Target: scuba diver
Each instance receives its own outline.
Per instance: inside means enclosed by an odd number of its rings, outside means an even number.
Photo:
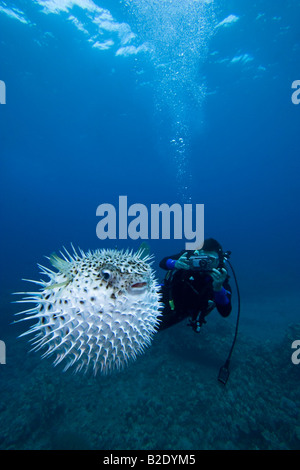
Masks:
[[[159,331],[163,330],[190,316],[190,325],[195,332],[199,333],[203,324],[205,324],[207,316],[215,307],[222,317],[228,317],[232,311],[231,298],[232,291],[229,282],[229,277],[225,266],[225,262],[230,266],[235,282],[237,294],[237,318],[234,336],[228,356],[218,373],[218,381],[226,386],[230,373],[230,363],[238,333],[240,314],[240,293],[235,272],[229,259],[231,251],[223,252],[222,247],[217,240],[210,238],[205,240],[201,249],[193,251],[184,250],[178,254],[163,258],[158,266],[168,271],[161,287],[163,297],[164,309]]]
[[[190,325],[195,332],[200,332],[202,326],[206,321],[206,317],[215,307],[222,317],[227,317],[230,313],[232,308],[231,301],[231,288],[228,281],[229,277],[225,268],[225,262],[227,253],[224,253],[219,242],[213,238],[205,239],[202,249],[192,251],[183,251],[178,254],[163,258],[158,266],[167,271],[162,288],[164,308],[160,331],[177,323],[185,318],[190,317]]]
[[[222,317],[228,317],[232,311],[231,298],[232,291],[229,282],[229,276],[225,267],[228,263],[235,282],[237,297],[237,316],[234,336],[229,353],[223,365],[219,370],[218,381],[225,386],[229,378],[230,372],[230,362],[237,338],[240,318],[240,293],[236,275],[230,260],[231,251],[223,252],[222,247],[217,240],[210,238],[205,240],[201,250],[183,250],[178,254],[163,258],[158,266],[168,271],[161,287],[164,308],[158,332],[166,329],[190,316],[190,325],[196,333],[200,332],[202,325],[206,323],[206,317],[215,307]],[[140,248],[146,257],[150,251],[149,247],[144,241]]]

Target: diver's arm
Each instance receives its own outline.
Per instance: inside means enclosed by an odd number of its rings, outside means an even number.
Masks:
[[[231,312],[232,308],[231,301],[231,288],[229,284],[227,279],[226,279],[221,289],[217,291],[214,291],[214,300],[216,304],[216,307],[218,311],[223,317],[227,317]]]
[[[185,251],[184,250],[179,253],[174,255],[168,256],[162,259],[159,264],[159,267],[165,270],[170,270],[175,269],[175,265],[176,261],[180,258]]]
[[[230,315],[232,308],[231,302],[230,302],[226,305],[220,305],[216,303],[216,307],[218,311],[222,317],[228,317]]]

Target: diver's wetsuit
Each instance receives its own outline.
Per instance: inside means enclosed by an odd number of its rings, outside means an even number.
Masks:
[[[214,292],[212,286],[213,280],[209,274],[201,272],[197,270],[188,270],[182,269],[176,270],[171,260],[176,261],[186,252],[188,258],[193,255],[193,251],[183,251],[177,254],[163,258],[159,265],[162,269],[170,271],[169,279],[165,278],[163,289],[163,301],[165,305],[160,329],[166,328],[178,322],[187,317],[191,316],[194,321],[200,312],[202,312],[202,320],[209,308],[209,301],[213,301],[218,311],[223,317],[227,317],[230,313],[232,308],[231,301],[231,288],[228,281],[229,275],[224,282],[221,292]],[[173,304],[173,311],[170,305],[170,300]]]

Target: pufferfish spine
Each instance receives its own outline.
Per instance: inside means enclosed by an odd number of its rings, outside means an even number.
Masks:
[[[49,281],[31,281],[41,286],[41,290],[37,292],[19,293],[29,295],[19,302],[35,303],[34,308],[18,313],[26,315],[20,320],[38,320],[29,330],[19,336],[21,337],[32,333],[36,335],[30,340],[33,344],[32,350],[45,350],[41,357],[54,356],[54,364],[65,363],[64,371],[74,366],[74,372],[92,370],[96,376],[97,371],[103,374],[122,368],[144,351],[145,347],[149,346],[159,325],[162,307],[161,296],[151,265],[152,256],[146,255],[142,249],[137,252],[105,249],[85,253],[81,250],[77,253],[73,247],[74,253],[61,253],[62,258],[54,254],[48,258],[57,272],[40,265],[43,275],[48,275]]]

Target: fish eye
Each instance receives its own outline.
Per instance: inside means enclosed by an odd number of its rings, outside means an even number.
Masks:
[[[110,279],[111,275],[111,271],[107,269],[103,269],[101,272],[101,274],[104,280],[108,281]]]

